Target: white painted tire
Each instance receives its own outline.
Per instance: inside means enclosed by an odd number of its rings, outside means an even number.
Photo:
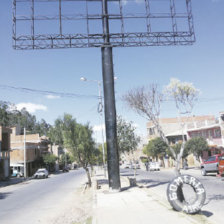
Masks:
[[[204,188],[200,181],[194,177],[189,175],[182,175],[173,179],[169,184],[167,188],[167,197],[169,202],[173,208],[175,210],[184,212],[188,214],[195,214],[199,212],[204,204],[206,197],[206,193]],[[185,201],[182,191],[183,184],[187,184],[191,186],[195,192],[196,194],[196,199],[190,204]]]

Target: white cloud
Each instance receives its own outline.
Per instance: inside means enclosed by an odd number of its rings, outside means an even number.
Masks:
[[[96,125],[94,126],[93,127],[93,131],[95,132],[99,132],[103,130],[105,130],[105,126],[103,125]]]
[[[53,95],[46,95],[46,98],[49,99],[59,99],[60,97],[61,96]]]
[[[27,103],[18,103],[20,104],[16,104],[16,108],[19,110],[24,109],[22,108],[26,108],[27,111],[31,113],[35,113],[38,109],[39,110],[47,111],[47,107],[43,105],[39,104]]]

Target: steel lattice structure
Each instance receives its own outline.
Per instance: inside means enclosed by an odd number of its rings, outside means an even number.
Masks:
[[[191,44],[195,41],[192,12],[191,7],[191,0],[13,0],[13,47],[16,49],[47,49],[70,48],[100,47],[102,56],[102,72],[104,91],[104,106],[106,131],[108,174],[109,184],[110,189],[120,191],[119,157],[118,153],[116,127],[116,112],[114,88],[113,56],[112,51],[113,47],[163,46],[170,45],[186,45]]]
[[[110,29],[109,37],[110,41],[109,46],[114,47],[159,46],[176,45],[191,45],[195,40],[191,2],[191,0],[108,0],[108,14],[104,15],[102,12],[101,0],[13,0],[13,47],[16,49],[47,49],[70,48],[101,47],[105,46],[104,36],[102,28],[102,19],[107,16]],[[50,4],[55,10],[50,15],[42,9],[49,8]],[[40,28],[43,22],[50,25],[51,31],[47,27]],[[132,31],[134,26],[138,28],[138,31]],[[160,25],[165,23],[165,28]],[[181,7],[175,6],[181,3]],[[160,30],[156,28],[161,26]],[[69,30],[66,28],[70,25]]]

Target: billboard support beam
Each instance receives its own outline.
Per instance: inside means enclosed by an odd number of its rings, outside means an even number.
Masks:
[[[104,97],[105,118],[106,130],[107,154],[108,174],[109,182],[109,186],[110,190],[120,191],[120,182],[119,163],[119,159],[117,143],[116,119],[116,108],[115,104],[114,83],[113,63],[112,46],[110,46],[109,28],[108,15],[107,0],[102,0],[102,9],[103,13],[102,18],[103,16],[102,23],[103,27],[104,45],[101,49],[102,57],[102,73],[103,77]]]

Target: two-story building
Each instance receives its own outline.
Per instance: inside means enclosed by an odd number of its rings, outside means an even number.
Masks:
[[[207,140],[209,147],[209,151],[203,153],[203,158],[205,159],[209,156],[218,153],[220,153],[223,149],[224,144],[222,132],[224,135],[224,112],[220,115],[220,119],[216,119],[215,116],[208,115],[204,116],[196,116],[177,118],[163,118],[159,119],[159,123],[163,131],[169,142],[169,143],[174,144],[177,142],[182,141],[183,137],[187,140],[197,136],[201,136]],[[147,123],[148,136],[148,140],[152,139],[159,136],[158,132],[152,122]],[[190,165],[197,163],[192,155],[188,159]]]
[[[24,167],[24,150],[25,148],[26,156],[25,155],[26,170],[27,176],[30,176],[34,174],[36,170],[40,167],[41,162],[41,158],[43,154],[48,153],[48,149],[49,141],[46,137],[40,137],[39,134],[25,134],[27,135],[22,134],[22,136],[17,130],[15,126],[13,129],[12,127],[11,142],[11,149],[10,156],[11,158],[10,163],[10,167]]]
[[[160,118],[159,120],[159,124],[165,135],[169,141],[169,142],[174,144],[179,141],[183,139],[183,134],[186,141],[188,137],[188,135],[187,131],[190,129],[199,129],[205,126],[210,125],[215,125],[217,122],[214,116],[208,116],[193,116],[189,117],[173,118]],[[159,134],[155,126],[152,122],[148,122],[147,125],[148,140],[150,140],[156,137],[159,137]]]
[[[0,180],[4,180],[9,178],[10,176],[10,137],[11,129],[4,127],[0,126]]]

